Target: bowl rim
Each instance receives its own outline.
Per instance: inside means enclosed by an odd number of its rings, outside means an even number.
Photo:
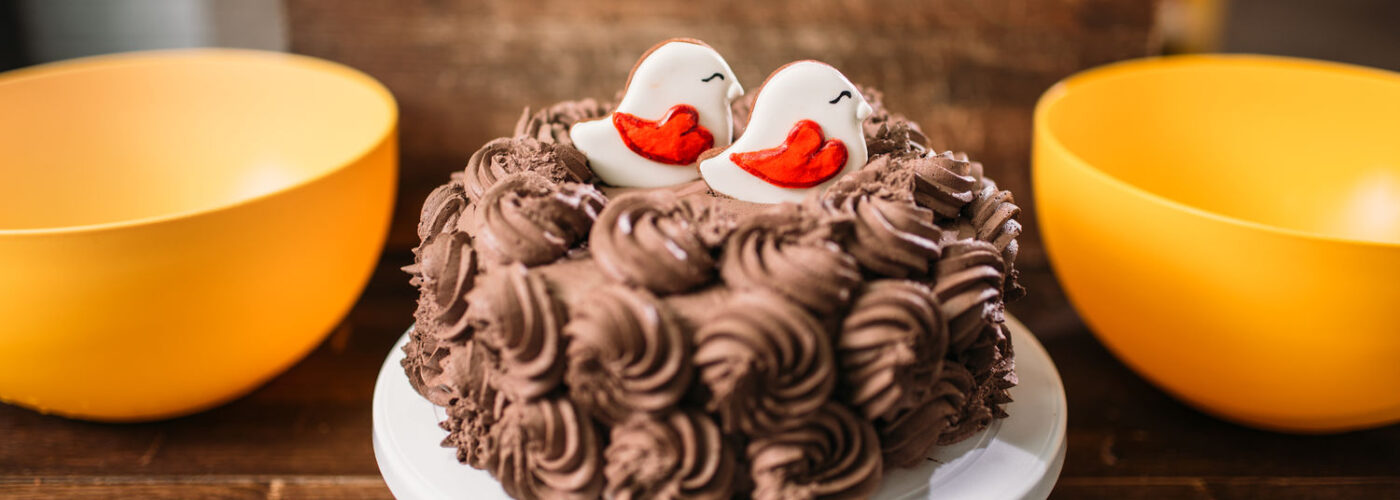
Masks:
[[[209,47],[133,51],[87,56],[51,62],[0,72],[0,87],[18,81],[115,67],[165,63],[185,59],[205,61],[232,61],[293,66],[342,78],[369,90],[387,106],[388,114],[381,129],[360,149],[343,161],[316,174],[267,192],[205,207],[156,215],[92,224],[16,229],[0,228],[0,237],[84,233],[155,225],[224,212],[288,193],[320,181],[356,164],[382,147],[396,132],[400,115],[399,106],[391,92],[380,82],[366,73],[342,63],[300,54],[263,50]]]
[[[1052,147],[1091,175],[1099,177],[1104,181],[1138,197],[1164,205],[1176,210],[1221,223],[1288,237],[1340,244],[1395,249],[1400,249],[1400,241],[1380,241],[1338,236],[1277,226],[1226,215],[1177,201],[1123,180],[1097,167],[1074,152],[1062,142],[1049,124],[1049,110],[1071,92],[1073,87],[1096,81],[1110,80],[1142,72],[1225,65],[1239,67],[1279,67],[1305,71],[1324,72],[1352,77],[1376,80],[1400,86],[1400,73],[1352,64],[1303,58],[1271,55],[1230,53],[1226,54],[1199,54],[1156,56],[1119,61],[1077,72],[1059,81],[1046,90],[1036,103],[1033,118],[1033,148]],[[1032,161],[1033,169],[1039,169]]]

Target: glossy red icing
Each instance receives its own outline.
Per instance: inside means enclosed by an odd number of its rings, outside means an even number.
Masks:
[[[773,148],[750,152],[732,153],[730,157],[731,161],[748,172],[774,185],[786,188],[808,188],[819,184],[838,174],[848,159],[848,152],[843,142],[838,139],[823,140],[823,134],[820,125],[811,120],[801,120],[794,125],[783,144]]]
[[[690,105],[681,104],[671,107],[660,121],[647,120],[630,114],[619,112],[614,113],[613,121],[625,144],[634,152],[653,161],[675,165],[692,165],[702,152],[714,146],[714,140],[712,134],[698,122],[699,118],[698,111]]]

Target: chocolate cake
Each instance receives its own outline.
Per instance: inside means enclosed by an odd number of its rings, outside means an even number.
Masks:
[[[574,146],[569,129],[578,121],[604,118],[613,106],[592,101],[564,102],[521,117],[513,136],[490,141],[426,199],[411,278],[421,292],[404,368],[415,389],[447,412],[445,446],[456,448],[459,461],[492,474],[516,498],[861,498],[876,491],[884,469],[921,463],[932,447],[963,441],[1002,416],[1014,379],[1012,346],[1003,321],[1004,302],[1022,294],[1015,273],[1019,208],[966,154],[932,152],[917,125],[883,109],[878,91],[861,88],[873,111],[863,124],[868,161],[797,203],[758,204],[719,195],[702,180],[655,188],[612,187],[594,177],[587,156]],[[754,99],[733,101],[734,136],[742,136]]]

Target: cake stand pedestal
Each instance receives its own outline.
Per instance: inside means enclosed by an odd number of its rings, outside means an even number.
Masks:
[[[1016,354],[1016,371],[1020,383],[1010,391],[1014,401],[1006,406],[1009,417],[994,422],[988,429],[956,445],[936,448],[924,464],[914,468],[887,470],[881,489],[872,498],[876,500],[904,500],[930,497],[933,491],[939,499],[1046,499],[1058,477],[1064,460],[1067,407],[1062,381],[1050,357],[1030,332],[1014,318],[1007,318]],[[455,450],[439,446],[446,434],[437,424],[446,418],[444,410],[427,401],[412,389],[400,365],[409,336],[406,332],[389,354],[378,377],[373,398],[373,445],[378,465],[391,492],[400,500],[430,500],[470,498],[487,500],[510,499],[489,473],[456,462]]]

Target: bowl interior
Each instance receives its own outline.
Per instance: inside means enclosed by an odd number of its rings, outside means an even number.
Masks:
[[[1400,245],[1400,75],[1342,65],[1253,56],[1199,56],[1126,63],[1095,71],[1091,78],[1078,77],[1068,80],[1061,99],[1046,110],[1051,133],[1070,151],[1100,171],[1150,193],[1209,212],[1254,223],[1333,238]]]
[[[99,225],[205,211],[294,186],[328,172],[364,154],[393,123],[392,97],[368,77],[339,65],[292,55],[232,50],[197,50],[130,54],[76,60],[0,74],[0,163],[6,182],[0,182],[0,232]]]

